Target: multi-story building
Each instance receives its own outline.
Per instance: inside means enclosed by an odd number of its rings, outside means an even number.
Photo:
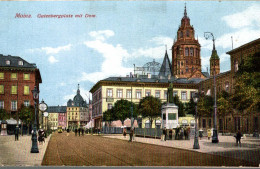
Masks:
[[[66,129],[67,125],[67,114],[66,110],[67,110],[66,106],[58,106],[58,126],[62,126],[62,129]]]
[[[45,128],[46,130],[47,125],[49,129],[55,130],[59,127],[57,126],[62,126],[63,129],[65,129],[67,124],[66,121],[66,106],[49,106],[46,112],[48,112],[48,117],[49,118],[43,117],[43,128]],[[47,122],[48,124],[45,123]],[[47,121],[48,118],[48,122]]]
[[[241,63],[242,59],[248,56],[260,51],[260,38],[255,40],[241,46],[226,53],[230,55],[231,66],[231,70],[219,74],[219,58],[214,48],[213,47],[212,55],[210,60],[212,68],[210,73],[211,77],[204,80],[199,83],[199,91],[214,96],[213,79],[214,63],[213,65],[212,60],[216,59],[216,68],[215,66],[216,72],[216,88],[217,94],[223,90],[231,94],[234,93],[234,87],[235,81],[234,77],[235,73],[238,69],[238,65]],[[232,110],[235,112],[231,113],[231,112],[223,117],[217,116],[217,124],[219,132],[235,132],[240,129],[244,133],[253,133],[255,130],[260,131],[260,120],[258,112],[253,112],[248,116],[242,116],[242,113],[236,110]],[[213,116],[203,116],[199,118],[199,127],[205,130],[213,127]]]
[[[8,55],[9,56],[0,55],[0,109],[5,109],[10,115],[16,119],[19,118],[19,110],[22,104],[26,105],[24,106],[34,105],[34,101],[32,91],[36,85],[39,90],[39,83],[42,83],[41,75],[39,70],[35,64],[29,63],[20,57],[16,56],[12,56]],[[38,104],[40,102],[37,100]],[[37,118],[39,121],[38,115]]]
[[[69,100],[67,103],[67,127],[71,129],[77,128],[83,126],[85,126],[90,119],[89,118],[88,109],[86,101],[84,100],[80,94],[79,84],[78,87],[77,93],[73,99],[74,100],[69,99]]]

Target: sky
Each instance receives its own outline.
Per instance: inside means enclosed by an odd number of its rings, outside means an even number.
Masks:
[[[75,96],[78,84],[80,84],[81,96],[88,101],[91,96],[90,90],[96,82],[105,78],[115,76],[125,76],[133,72],[134,64],[139,67],[154,60],[157,62],[162,63],[166,48],[171,61],[171,48],[184,12],[184,6],[186,2],[188,17],[195,30],[195,35],[199,40],[201,47],[201,55],[202,71],[207,71],[212,48],[212,40],[204,39],[204,32],[212,32],[216,40],[216,47],[220,60],[220,72],[230,71],[230,57],[225,53],[232,49],[231,35],[233,39],[233,49],[260,37],[260,2],[253,1],[137,1],[88,1],[66,2],[56,1],[42,2],[38,1],[30,2],[23,1],[17,2],[6,2],[0,1],[0,54],[6,55],[19,56],[31,63],[35,63],[40,70],[42,81],[40,85],[40,100],[44,100],[49,106],[66,105],[67,101]],[[73,18],[38,18],[37,15],[73,15]],[[26,16],[31,15],[31,18],[14,18],[19,13]],[[82,14],[82,18],[75,18],[75,15]],[[84,17],[87,14],[96,17]]]

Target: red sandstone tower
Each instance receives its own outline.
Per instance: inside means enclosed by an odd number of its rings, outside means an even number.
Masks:
[[[187,15],[186,6],[185,4],[184,15],[181,21],[181,24],[177,32],[177,41],[174,41],[174,43],[172,47],[172,72],[175,77],[182,78],[205,78],[201,72],[200,46],[198,40],[196,40],[194,35],[195,33],[194,27],[190,25],[190,20],[188,16]]]

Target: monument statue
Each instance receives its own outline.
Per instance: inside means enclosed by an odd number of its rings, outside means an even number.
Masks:
[[[173,103],[173,85],[171,82],[168,88],[167,95],[167,103]]]

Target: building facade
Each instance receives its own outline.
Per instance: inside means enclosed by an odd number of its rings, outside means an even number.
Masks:
[[[73,99],[74,100],[69,99],[69,100],[67,103],[67,127],[71,129],[78,128],[86,125],[89,120],[90,120],[89,117],[87,104],[85,100],[84,100],[80,94],[79,84],[78,87],[77,93]]]
[[[39,91],[39,84],[42,83],[41,75],[39,70],[35,64],[29,63],[20,57],[16,56],[12,56],[8,55],[9,56],[0,55],[0,109],[6,110],[10,115],[10,117],[14,117],[14,119],[19,119],[19,110],[23,104],[26,106],[34,105],[34,101],[32,91],[34,89],[35,85]],[[36,120],[39,120],[38,115]],[[39,100],[36,101],[39,103]]]
[[[238,66],[241,62],[242,59],[248,56],[260,51],[260,38],[255,40],[241,46],[226,53],[230,55],[231,66],[231,70],[218,74],[216,70],[216,92],[219,93],[223,90],[231,94],[234,93],[234,88],[235,80],[234,76],[239,67]],[[242,113],[236,110],[234,110],[223,117],[217,116],[217,121],[218,131],[222,133],[223,132],[235,132],[239,130],[244,133],[253,133],[255,130],[260,131],[260,122],[259,113],[255,112],[250,113],[250,116],[242,116]],[[209,95],[214,96],[213,75],[212,69],[210,73],[211,77],[204,80],[199,83],[199,91]],[[202,116],[204,117],[199,117],[199,127],[205,130],[213,127],[213,117]],[[211,58],[217,58],[219,64],[219,58],[217,55],[213,56],[214,54],[214,47]],[[212,60],[209,61],[212,63]]]
[[[131,101],[134,103],[138,104],[141,99],[147,96],[153,96],[160,99],[162,103],[167,101],[167,90],[169,86],[169,83],[173,83],[174,88],[173,91],[173,96],[178,95],[182,102],[189,102],[190,99],[197,90],[196,84],[201,80],[197,79],[177,79],[173,78],[167,79],[149,78],[147,76],[142,78],[141,77],[137,78],[133,77],[111,77],[100,81],[94,85],[90,91],[92,94],[92,113],[93,111],[92,117],[95,121],[95,126],[96,128],[100,127],[101,128],[103,112],[112,107],[117,100],[125,99]],[[142,121],[138,121],[138,123],[143,123]],[[133,93],[132,98],[130,97]]]
[[[57,130],[58,126],[62,126],[63,129],[65,129],[67,124],[66,121],[66,106],[49,106],[46,112],[48,112],[48,117],[43,117],[43,128],[45,128],[45,130],[48,126],[48,129],[55,130]]]

